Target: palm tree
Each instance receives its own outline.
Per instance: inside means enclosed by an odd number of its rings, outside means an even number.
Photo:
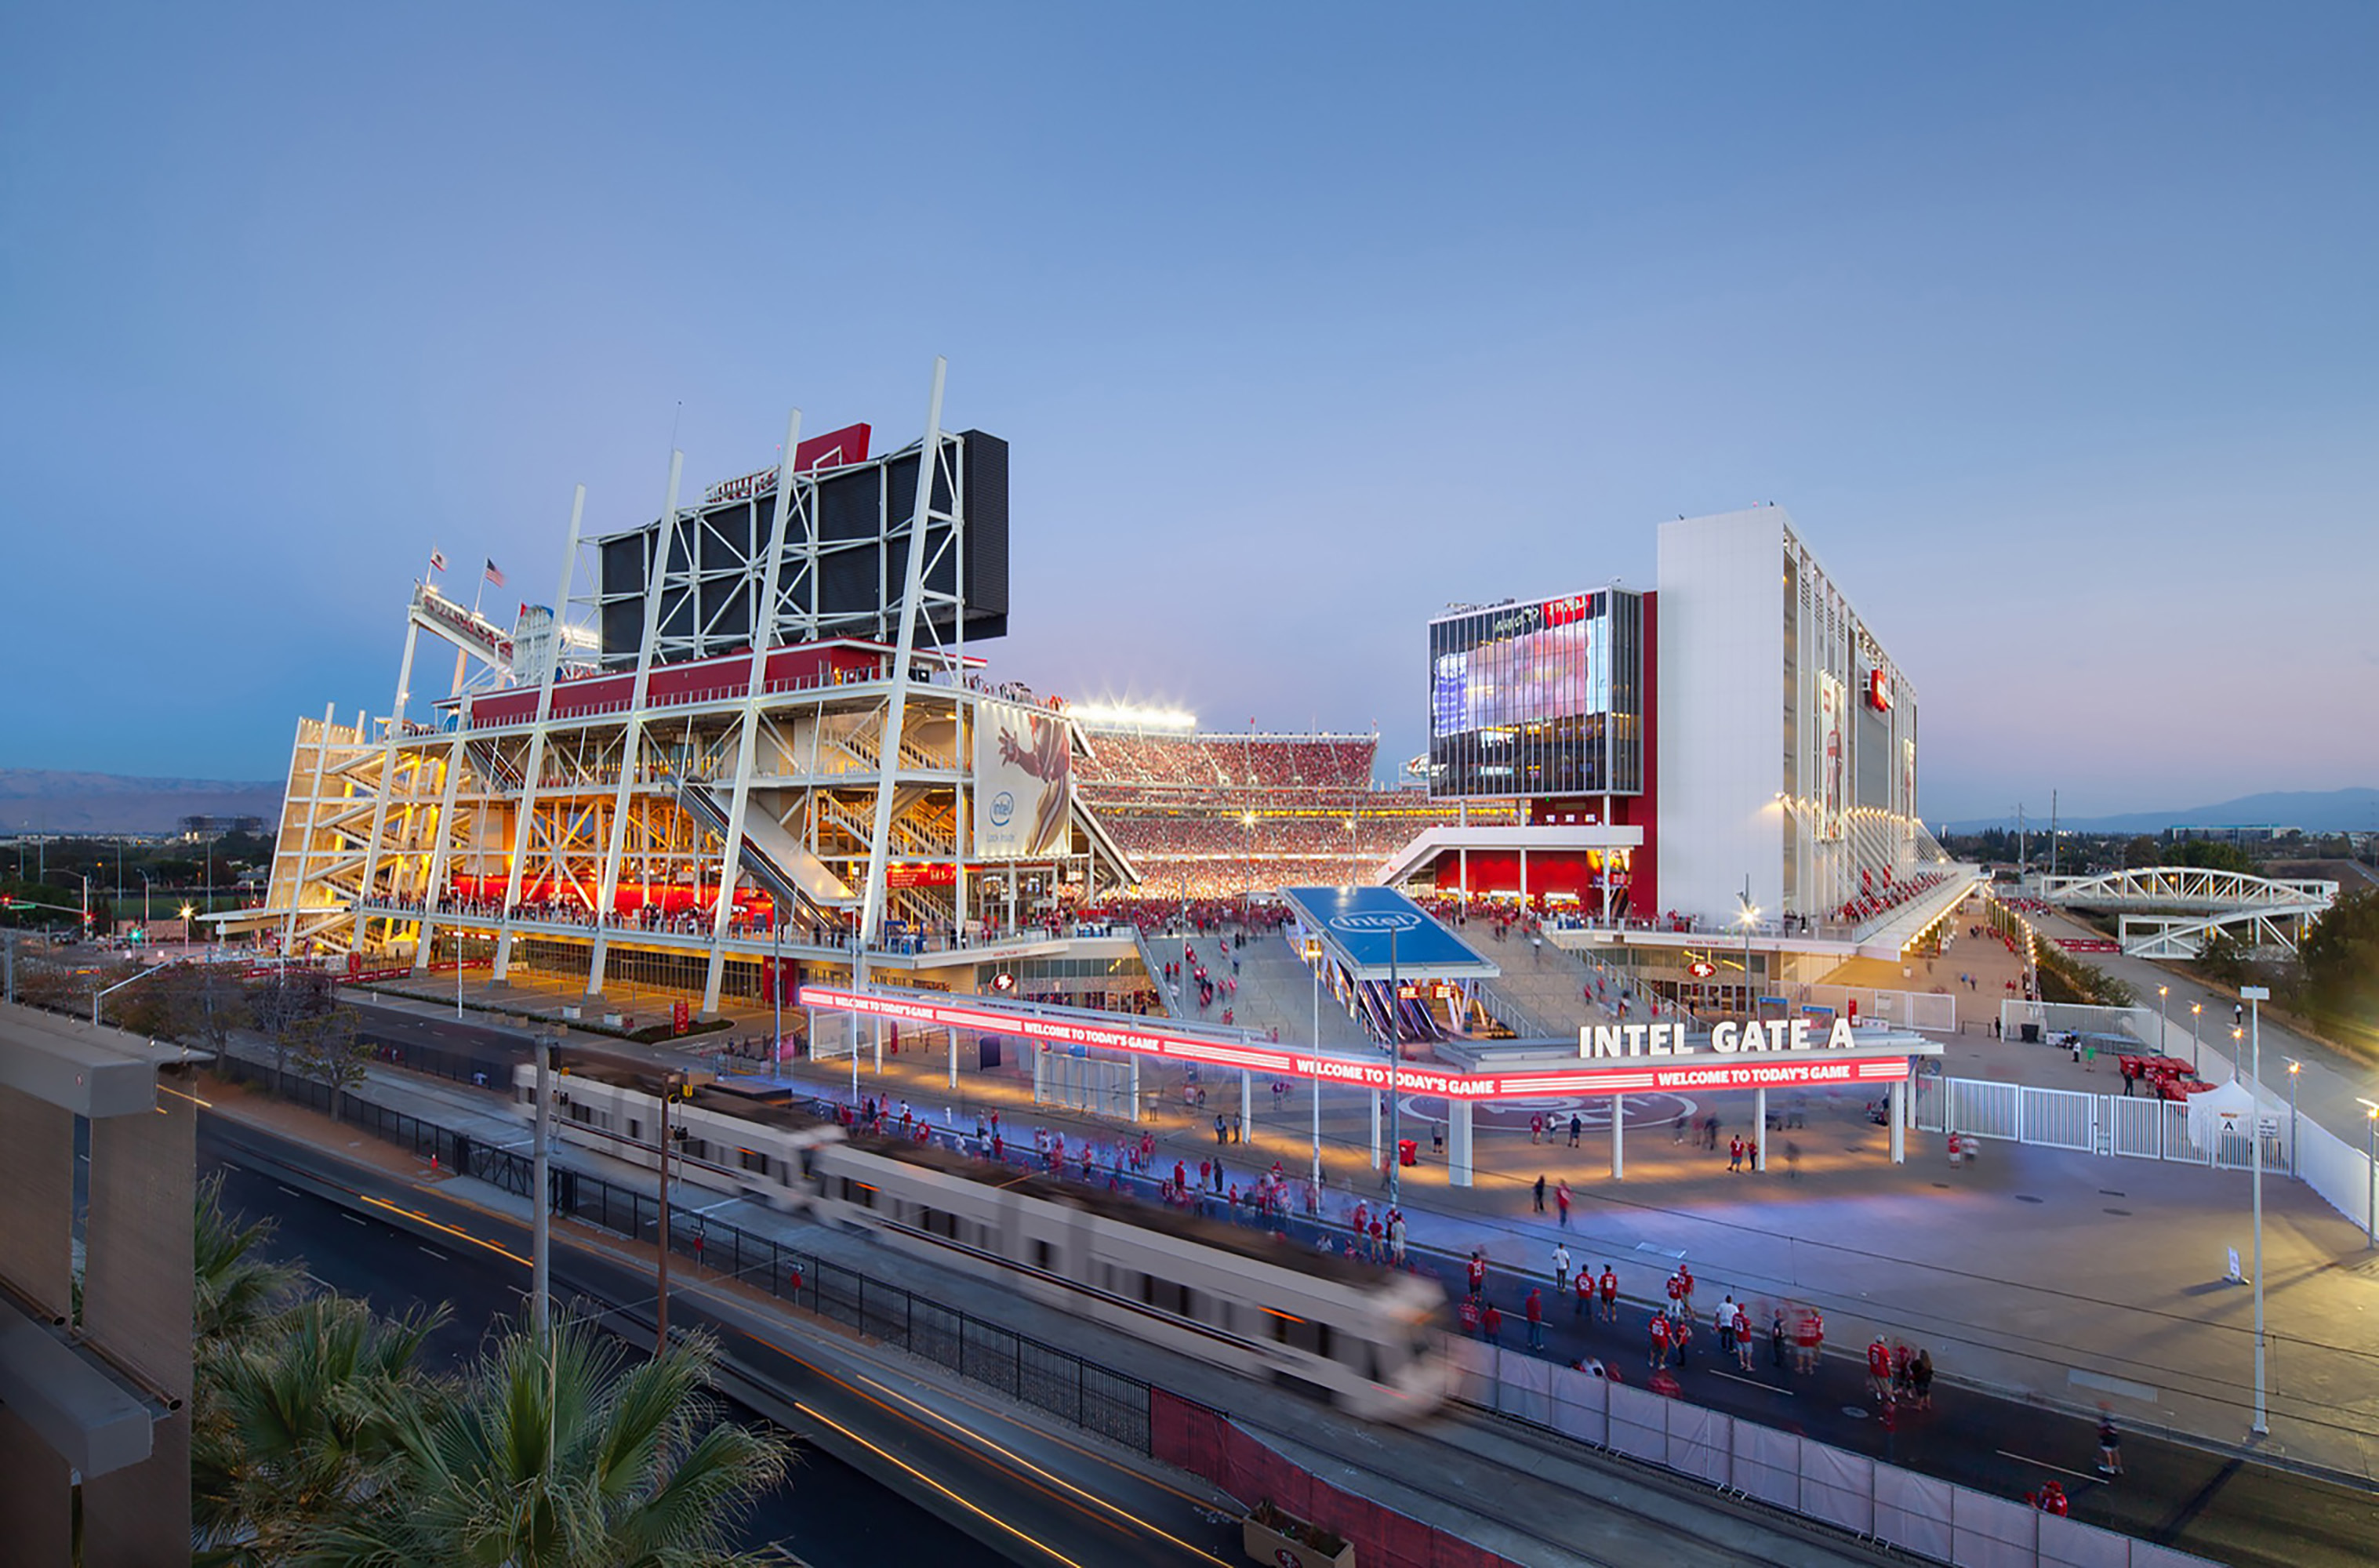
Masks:
[[[192,1441],[194,1525],[203,1562],[277,1563],[318,1531],[321,1519],[342,1514],[374,1489],[394,1455],[395,1411],[439,1407],[447,1393],[415,1366],[423,1340],[446,1319],[443,1309],[392,1321],[376,1315],[366,1301],[328,1294],[307,1298],[211,1360]]]
[[[275,1226],[268,1220],[239,1225],[222,1209],[223,1175],[203,1180],[196,1193],[194,1224],[195,1312],[193,1343],[201,1358],[246,1345],[284,1308],[305,1276],[302,1262],[276,1263],[263,1257],[259,1249],[272,1238]]]
[[[520,1568],[727,1568],[767,1560],[729,1550],[730,1531],[746,1504],[779,1481],[791,1459],[782,1437],[718,1421],[718,1405],[706,1392],[718,1357],[716,1343],[701,1335],[632,1367],[597,1328],[571,1321],[540,1337],[524,1328],[506,1334],[447,1400],[409,1402],[391,1411],[393,1456],[368,1494],[341,1517],[323,1519],[310,1544],[290,1561],[327,1568],[409,1568],[422,1563],[516,1565]]]

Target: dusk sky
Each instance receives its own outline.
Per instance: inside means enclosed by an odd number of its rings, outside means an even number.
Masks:
[[[574,483],[588,486],[590,532],[638,524],[660,507],[673,429],[689,488],[767,464],[793,404],[812,433],[866,419],[885,448],[917,437],[935,354],[951,361],[947,421],[1012,443],[1014,616],[993,674],[1071,696],[1187,706],[1209,727],[1380,729],[1384,772],[1425,743],[1425,620],[1447,603],[1651,582],[1659,521],[1777,501],[1919,688],[1927,818],[2046,808],[2052,787],[2073,815],[2379,782],[2379,6],[2074,6],[400,7],[19,6],[0,28],[0,428],[11,678],[0,685],[0,766],[277,778],[299,713],[388,708],[409,585],[439,545],[465,585],[486,556],[511,578],[501,602],[551,597]]]

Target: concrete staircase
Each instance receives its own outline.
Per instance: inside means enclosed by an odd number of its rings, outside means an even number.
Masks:
[[[1313,1045],[1314,1008],[1312,971],[1283,936],[1275,933],[1252,936],[1245,949],[1230,949],[1226,941],[1211,936],[1196,939],[1198,957],[1215,977],[1229,977],[1234,956],[1241,962],[1236,999],[1218,998],[1203,1016],[1209,1021],[1218,1021],[1225,1005],[1233,1007],[1237,1027],[1276,1031],[1283,1044]],[[1379,1049],[1354,1018],[1325,990],[1320,1001],[1321,1046],[1345,1049]],[[1178,955],[1181,938],[1159,936],[1149,940],[1160,961]],[[1184,1017],[1200,1017],[1193,990],[1186,982],[1177,1010]]]
[[[1620,1021],[1616,1011],[1585,1000],[1588,981],[1599,978],[1578,956],[1547,942],[1538,948],[1518,933],[1498,944],[1485,926],[1467,928],[1465,937],[1504,969],[1503,976],[1484,985],[1490,995],[1512,1003],[1550,1037],[1574,1039],[1581,1027]],[[1633,1016],[1639,1021],[1645,1017],[1640,1006]],[[1616,990],[1609,992],[1615,1005]]]

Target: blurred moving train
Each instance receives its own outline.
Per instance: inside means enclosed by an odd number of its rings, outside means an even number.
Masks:
[[[1020,1290],[1037,1301],[1240,1373],[1325,1398],[1365,1418],[1412,1421],[1442,1404],[1449,1374],[1441,1339],[1445,1298],[1431,1281],[1346,1259],[1313,1253],[1260,1233],[978,1160],[956,1149],[845,1131],[832,1121],[699,1083],[670,1108],[673,1175],[871,1235],[922,1256]],[[655,1169],[661,1102],[633,1072],[581,1067],[553,1078],[556,1136]],[[515,1109],[535,1116],[535,1068],[525,1064],[515,1071]]]

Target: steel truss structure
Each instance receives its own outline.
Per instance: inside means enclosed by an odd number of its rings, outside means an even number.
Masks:
[[[979,705],[1009,699],[985,686],[962,645],[967,620],[953,564],[967,537],[960,445],[939,432],[942,370],[937,363],[924,440],[886,460],[916,475],[893,642],[779,642],[779,633],[814,630],[797,616],[779,623],[788,539],[814,526],[819,475],[781,464],[769,513],[772,549],[751,562],[760,621],[737,653],[667,662],[663,612],[702,586],[701,508],[678,507],[682,454],[673,454],[643,616],[633,674],[603,670],[572,655],[594,642],[582,627],[559,627],[532,680],[506,665],[457,680],[436,724],[411,723],[404,715],[418,633],[428,630],[488,666],[486,630],[414,595],[394,713],[376,725],[300,721],[268,903],[285,953],[348,954],[351,967],[423,969],[441,957],[486,956],[501,982],[516,961],[583,977],[596,997],[628,952],[664,956],[668,973],[698,981],[705,1012],[716,1011],[723,993],[764,995],[774,957],[864,969],[962,949],[988,929],[1039,924],[1059,892],[1084,902],[1137,879],[1136,870],[1090,812],[1071,802],[1061,841],[1032,861],[984,862],[971,839]],[[581,554],[584,488],[578,490],[557,604],[570,605]],[[1081,738],[1054,706],[1045,714],[1079,753]],[[798,450],[798,412],[783,450]]]
[[[2127,956],[2183,960],[2194,958],[2217,931],[2231,933],[2251,947],[2273,947],[2293,955],[2308,924],[2334,906],[2340,884],[2324,879],[2279,880],[2245,874],[2191,867],[2135,868],[2092,876],[2059,876],[2040,878],[2041,898],[2062,907],[2119,913],[2119,938]]]

